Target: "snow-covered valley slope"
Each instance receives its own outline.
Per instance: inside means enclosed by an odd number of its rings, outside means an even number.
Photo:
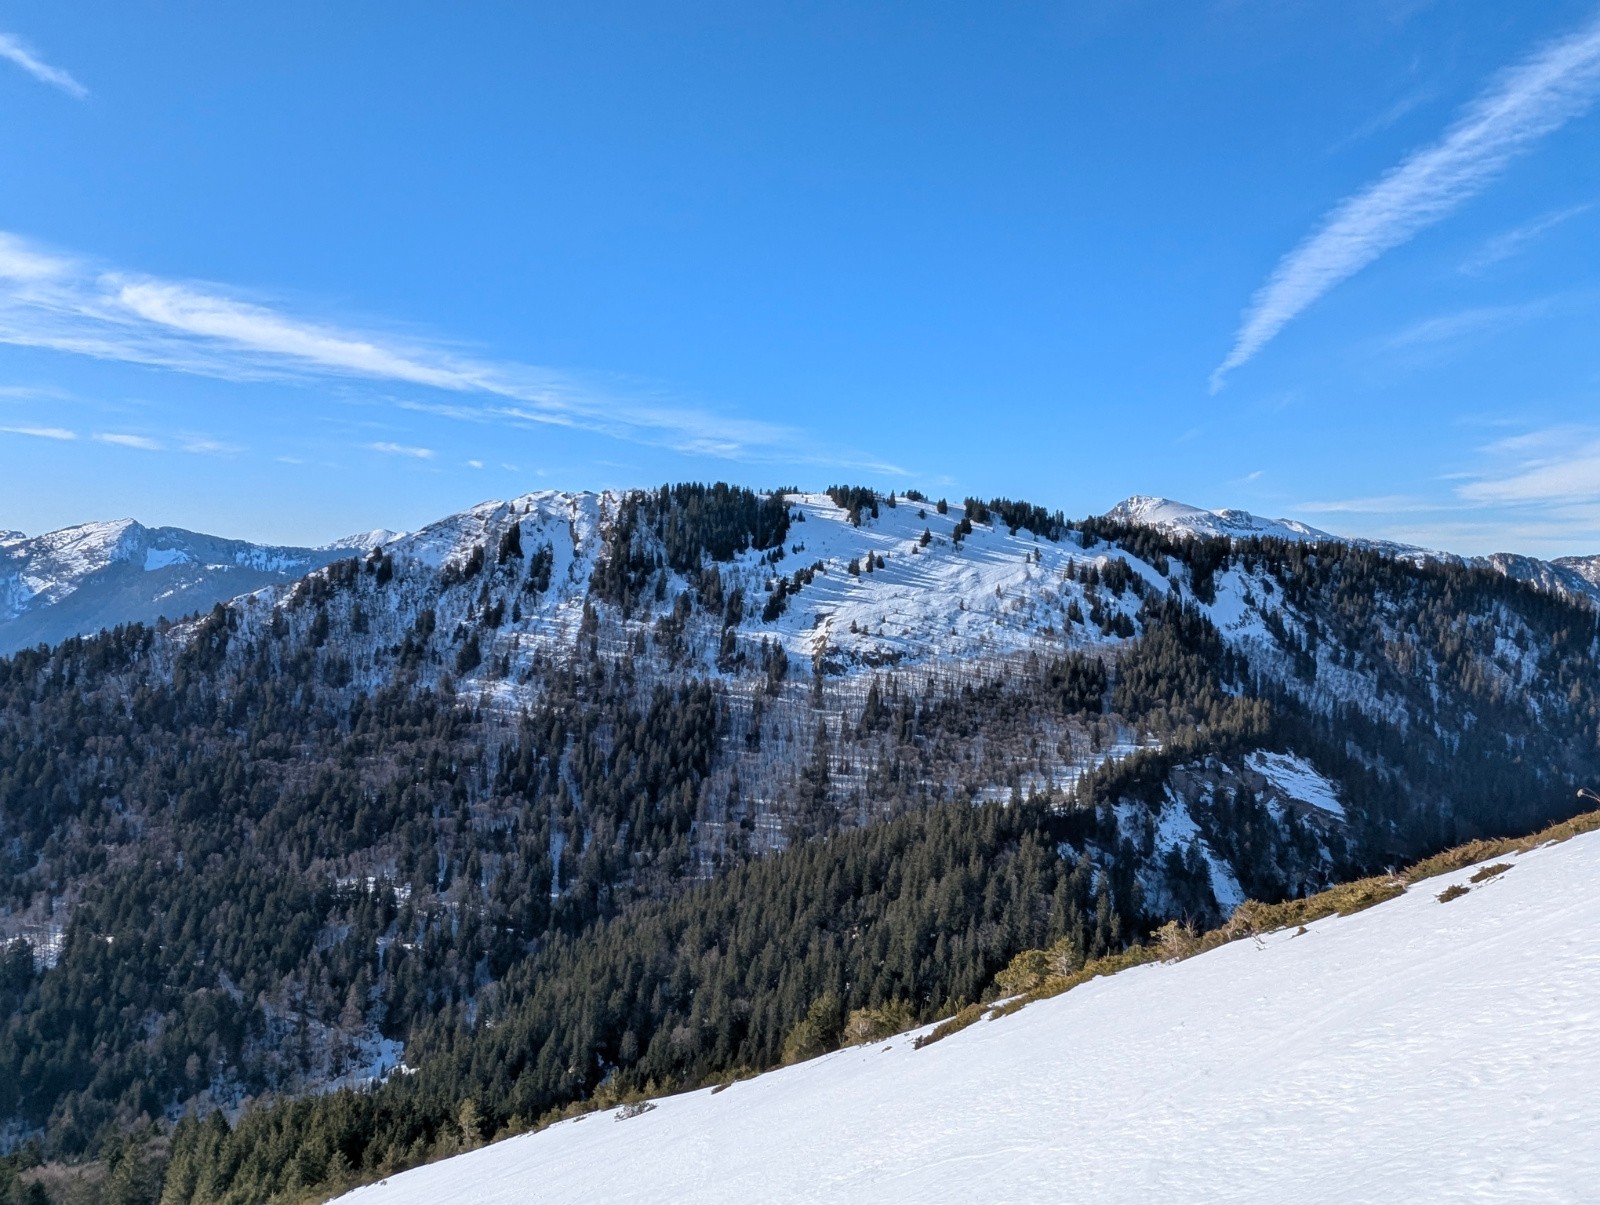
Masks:
[[[640,1114],[595,1113],[390,1178],[339,1199],[354,1205],[508,1205],[528,1201],[1066,1201],[1131,1202],[1588,1201],[1600,1179],[1600,1097],[1592,1089],[1600,1067],[1600,832],[1494,861],[1509,868],[1485,877],[1472,867],[1417,884],[1404,895],[1366,911],[1227,945],[1184,962],[1137,968],[963,1030],[918,1051],[908,1033],[728,1086],[660,1099]],[[1439,894],[1455,884],[1468,891],[1443,903]]]

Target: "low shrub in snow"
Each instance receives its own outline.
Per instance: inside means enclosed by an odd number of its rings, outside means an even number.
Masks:
[[[846,1044],[857,1045],[878,1041],[913,1028],[916,1023],[915,1012],[909,1004],[903,1001],[894,1001],[874,1008],[862,1008],[851,1011],[845,1025],[843,1037]]]

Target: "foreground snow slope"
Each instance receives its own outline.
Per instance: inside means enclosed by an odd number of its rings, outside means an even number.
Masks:
[[[342,1198],[354,1205],[432,1205],[542,1201],[1144,1201],[1591,1200],[1600,1178],[1600,917],[1600,832],[1508,859],[1513,868],[1445,904],[1436,898],[1448,884],[1470,882],[1471,869],[1439,877],[1367,912],[1224,947],[1183,963],[1138,968],[970,1028],[919,1051],[905,1035],[730,1086],[659,1100],[656,1109],[620,1122],[614,1112],[592,1115],[392,1178]]]

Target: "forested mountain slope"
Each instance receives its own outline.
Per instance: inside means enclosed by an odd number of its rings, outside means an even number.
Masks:
[[[168,1201],[261,1200],[408,1164],[461,1139],[464,1109],[481,1135],[520,1127],[594,1096],[770,1065],[816,1030],[813,1017],[872,1007],[923,1021],[974,998],[1018,950],[1063,940],[1078,960],[1117,949],[1173,916],[1214,924],[1246,897],[1280,900],[1483,833],[1520,832],[1568,811],[1576,786],[1596,779],[1600,681],[1595,611],[1481,565],[1395,557],[1380,549],[1301,539],[1201,539],[1106,518],[1074,522],[1015,501],[947,503],[843,487],[815,496],[681,485],[652,492],[530,496],[483,506],[159,632],[135,625],[0,662],[0,938],[13,938],[0,987],[0,1107],[13,1137],[54,1158],[108,1154],[127,1177],[157,1174],[148,1135],[185,1111],[216,1119],[177,1136],[186,1179],[168,1181]],[[377,1077],[375,1091],[327,1093]]]

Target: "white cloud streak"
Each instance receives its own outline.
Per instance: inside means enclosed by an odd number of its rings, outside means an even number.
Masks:
[[[1367,514],[1386,515],[1439,510],[1438,503],[1408,495],[1386,495],[1321,501],[1298,502],[1294,507],[1294,511],[1324,514]]]
[[[1337,141],[1329,152],[1337,152],[1391,127],[1418,108],[1436,98],[1436,90],[1429,86],[1417,88],[1402,96],[1380,113]]]
[[[1457,488],[1457,494],[1468,502],[1492,505],[1538,505],[1600,501],[1600,432],[1580,427],[1557,427],[1505,439],[1482,449],[1497,465]]]
[[[17,435],[61,441],[72,441],[78,438],[76,433],[68,429],[57,427],[25,426],[6,426],[0,428],[0,432]]]
[[[1548,312],[1552,306],[1547,299],[1522,304],[1475,307],[1418,321],[1392,336],[1387,344],[1390,349],[1404,349],[1451,343],[1470,336],[1483,336],[1508,329]]]
[[[1374,184],[1339,204],[1314,233],[1282,259],[1252,300],[1230,352],[1211,376],[1212,391],[1220,389],[1228,374],[1248,362],[1292,320],[1334,287],[1446,215],[1490,183],[1516,155],[1589,108],[1600,88],[1600,19],[1594,19],[1579,31],[1550,44],[1503,73],[1461,113],[1439,142],[1409,156]]]
[[[35,400],[42,399],[64,401],[71,400],[72,395],[66,391],[57,388],[36,386],[0,386],[0,399],[15,400]]]
[[[0,58],[8,60],[38,80],[55,87],[79,100],[88,97],[88,90],[68,72],[44,62],[28,45],[14,35],[0,32]]]
[[[98,433],[93,437],[98,441],[110,445],[152,452],[164,450],[164,445],[155,439],[135,434],[123,433]]]
[[[1466,274],[1477,274],[1516,255],[1546,232],[1590,210],[1593,203],[1585,203],[1547,213],[1520,226],[1488,239],[1478,251],[1461,264],[1460,271]]]
[[[389,442],[376,442],[368,445],[370,449],[384,454],[401,456],[424,460],[432,459],[435,455],[434,450],[424,447],[410,446]]]
[[[348,378],[436,391],[439,401],[395,401],[404,409],[464,421],[517,427],[552,426],[581,430],[688,454],[732,460],[810,462],[904,474],[901,468],[852,452],[822,448],[794,428],[718,414],[635,393],[630,396],[585,386],[556,371],[513,362],[484,360],[411,337],[354,330],[236,297],[219,287],[166,280],[98,267],[82,259],[42,248],[17,235],[0,231],[0,342],[231,380]]]
[[[244,450],[237,445],[217,440],[207,436],[189,435],[182,437],[180,444],[182,451],[198,455],[232,455]]]

